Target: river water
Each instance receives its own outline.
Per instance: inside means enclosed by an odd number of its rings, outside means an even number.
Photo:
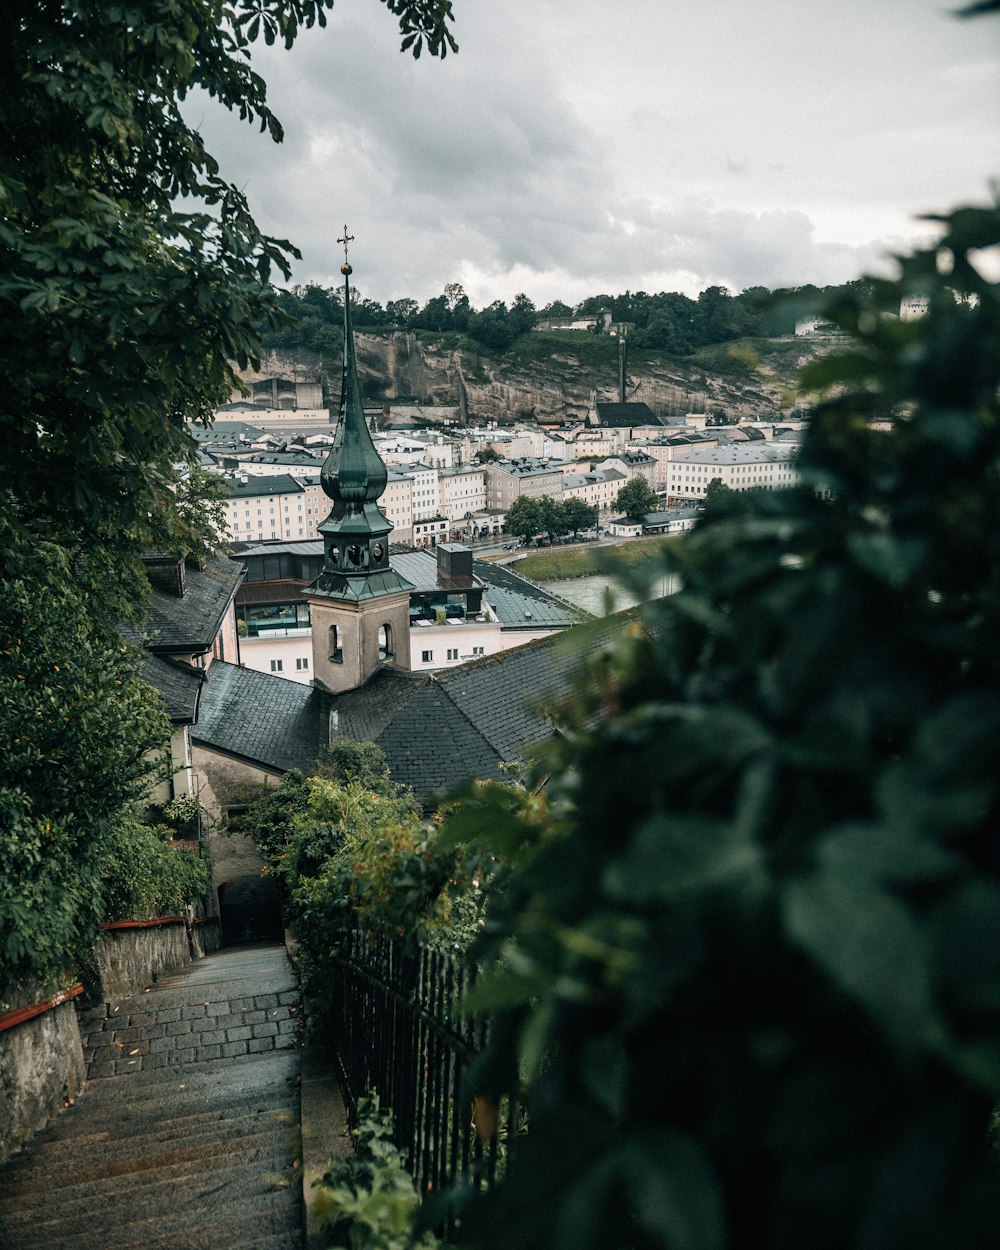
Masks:
[[[582,577],[539,581],[538,584],[548,590],[597,616],[601,616],[635,606],[638,600],[613,579],[602,573]],[[659,597],[673,593],[679,588],[678,579],[672,573],[659,576],[652,596]],[[610,607],[605,599],[609,590],[611,598]]]

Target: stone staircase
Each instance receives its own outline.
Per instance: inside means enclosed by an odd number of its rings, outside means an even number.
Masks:
[[[265,991],[253,977],[203,984],[206,970],[214,977],[220,958],[233,957],[232,950],[212,957],[211,963],[165,979],[142,996],[114,1004],[104,1004],[80,1015],[88,1077],[94,1079],[262,1053],[294,1045],[299,1028],[300,997],[293,980],[289,989],[268,986]],[[198,990],[204,985],[204,998]]]
[[[94,1250],[112,1245],[118,1250],[301,1250],[302,1238],[299,1115],[299,995],[283,947],[253,947],[222,950],[135,998],[84,1013],[85,1055],[91,1080],[77,1101],[0,1171],[0,1250]]]

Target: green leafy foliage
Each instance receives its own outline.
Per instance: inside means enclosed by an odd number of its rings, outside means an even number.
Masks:
[[[526,540],[540,533],[557,537],[596,525],[598,513],[596,508],[579,499],[557,500],[547,496],[538,497],[519,496],[509,508],[505,522],[505,531]]]
[[[0,514],[0,578],[4,586],[4,641],[0,646],[0,740],[4,744],[0,775],[0,998],[17,983],[58,977],[92,941],[102,909],[100,877],[105,845],[125,808],[142,798],[151,776],[144,754],[160,752],[166,744],[170,727],[158,697],[138,678],[134,652],[106,622],[95,620],[62,547],[42,540],[30,544],[6,514]]]
[[[519,496],[513,502],[508,510],[505,525],[506,531],[526,541],[542,530],[542,513],[540,500],[527,496]]]
[[[424,820],[412,794],[391,781],[383,753],[375,744],[337,738],[311,778],[294,771],[248,807],[235,826],[253,838],[265,861],[265,871],[276,879],[282,891],[289,923],[299,945],[305,983],[317,990],[317,1000],[328,977],[329,961],[352,929],[399,940],[411,948],[424,941],[468,944],[478,927],[483,895],[476,859],[460,867],[457,851],[438,840],[437,823]]]
[[[720,501],[724,501],[732,489],[720,478],[714,477],[708,483],[705,491],[704,502],[704,510],[709,513],[714,512]]]
[[[101,882],[105,920],[144,919],[180,914],[187,905],[202,904],[210,885],[210,874],[207,862],[189,849],[170,847],[168,828],[147,824],[134,817],[126,817],[117,824],[105,844],[105,855],[101,868]]]
[[[187,421],[206,421],[236,381],[234,369],[260,357],[260,326],[283,320],[269,278],[288,275],[294,247],[259,231],[241,191],[227,181],[182,112],[183,99],[199,88],[279,141],[282,133],[248,53],[254,40],[291,44],[301,28],[323,23],[333,0],[148,0],[142,5],[57,0],[32,7],[0,5],[0,381],[5,399],[0,414],[0,567],[5,589],[5,640],[0,658],[0,984],[58,976],[89,941],[100,913],[100,866],[131,805],[142,799],[146,754],[160,750],[170,729],[157,699],[136,675],[139,661],[114,632],[118,622],[141,620],[147,585],[139,556],[149,548],[201,556],[218,544],[222,486],[198,471]],[[452,51],[450,0],[386,0],[413,55]]]
[[[355,1250],[433,1250],[444,1245],[431,1232],[418,1230],[421,1203],[413,1180],[406,1169],[405,1155],[392,1142],[393,1127],[391,1115],[380,1112],[377,1097],[359,1100],[357,1125],[354,1133],[355,1153],[347,1158],[331,1162],[317,1186],[318,1190],[313,1206],[320,1219],[325,1246]]]
[[[565,520],[569,529],[575,534],[581,530],[596,528],[598,523],[599,513],[596,505],[590,505],[580,498],[571,498],[563,501]]]
[[[490,1043],[477,1075],[477,1091],[526,1096],[532,1125],[501,1187],[463,1213],[463,1233],[475,1247],[709,1250],[767,1245],[772,1250],[956,1250],[992,1246],[1000,1220],[1000,1179],[987,1140],[1000,1077],[1000,875],[995,826],[1000,808],[1000,530],[1000,291],[977,272],[976,249],[1000,244],[1000,208],[963,209],[940,220],[940,244],[902,260],[899,282],[866,282],[844,292],[828,313],[853,344],[807,371],[802,385],[817,407],[798,462],[804,485],[784,492],[721,495],[688,537],[666,544],[646,575],[680,574],[681,591],[650,603],[617,644],[594,656],[564,731],[535,762],[535,777],[547,777],[552,817],[542,834],[526,814],[484,795],[471,837],[523,847],[502,888],[493,888],[486,925],[471,957],[488,968],[473,1005],[491,1014]],[[930,296],[925,317],[904,322],[884,311],[917,289]],[[869,422],[891,415],[890,432]]]
[[[642,477],[635,477],[625,484],[616,495],[614,506],[628,517],[642,517],[657,510],[658,503],[656,495],[646,479]]]

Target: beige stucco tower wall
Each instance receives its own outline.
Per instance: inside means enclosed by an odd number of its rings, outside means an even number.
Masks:
[[[308,595],[312,625],[313,675],[317,684],[334,693],[356,688],[366,682],[382,664],[389,663],[406,669],[410,669],[409,620],[409,595],[406,590],[359,602]]]

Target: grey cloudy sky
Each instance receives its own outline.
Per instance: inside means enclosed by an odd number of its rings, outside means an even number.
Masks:
[[[997,119],[1000,115],[1000,20],[959,21],[937,0],[455,0],[457,53],[443,62],[400,54],[395,19],[375,0],[339,0],[326,30],[304,32],[292,52],[262,47],[253,56],[287,136],[280,147],[199,99],[187,109],[228,176],[245,190],[262,229],[292,240],[304,254],[293,280],[335,284],[343,254],[335,241],[346,221],[355,237],[351,258],[360,292],[381,301],[409,295],[423,302],[457,280],[477,306],[524,291],[537,303],[627,289],[697,291],[717,282],[732,288],[837,282],[877,267],[888,252],[925,231],[916,214],[985,199],[997,173]]]

